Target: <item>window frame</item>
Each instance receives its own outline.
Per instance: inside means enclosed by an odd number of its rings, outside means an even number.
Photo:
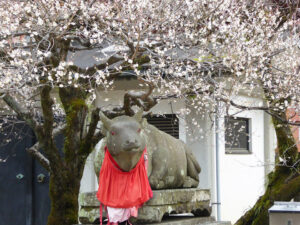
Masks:
[[[224,126],[225,130],[224,133],[225,145],[224,143],[225,150],[225,154],[252,154],[252,120],[251,118],[243,117],[230,116],[226,116],[224,119]],[[226,147],[226,122],[227,118],[231,118],[237,120],[246,121],[247,124],[246,131],[248,135],[247,136],[247,147],[248,147],[247,149],[243,148],[230,148]]]

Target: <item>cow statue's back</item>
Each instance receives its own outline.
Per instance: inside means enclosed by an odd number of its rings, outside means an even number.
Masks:
[[[199,182],[199,174],[201,170],[199,165],[190,149],[180,140],[177,139],[149,124],[146,119],[141,118],[143,111],[140,111],[132,117],[126,116],[120,116],[110,120],[104,114],[100,112],[100,116],[102,123],[102,127],[105,138],[95,147],[96,155],[94,161],[94,167],[96,175],[98,176],[104,157],[104,147],[107,146],[110,153],[122,170],[131,171],[139,160],[146,145],[148,156],[148,177],[152,189],[160,189],[197,187]]]

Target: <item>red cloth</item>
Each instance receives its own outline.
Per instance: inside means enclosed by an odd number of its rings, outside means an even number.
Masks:
[[[152,198],[153,194],[150,186],[145,167],[145,161],[144,156],[146,152],[146,147],[144,150],[142,155],[140,159],[134,168],[128,172],[122,171],[121,169],[111,155],[105,146],[105,155],[103,163],[100,171],[99,180],[99,186],[97,194],[97,198],[103,205],[116,208],[128,208],[136,206],[141,206],[145,202]]]

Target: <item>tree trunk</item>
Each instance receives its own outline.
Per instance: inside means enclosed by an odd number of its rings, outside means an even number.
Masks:
[[[68,88],[59,88],[60,99],[63,105],[66,115],[66,128],[64,132],[64,139],[63,156],[61,156],[62,163],[57,166],[60,168],[55,168],[50,175],[50,183],[49,190],[51,202],[51,209],[47,225],[70,225],[78,223],[78,198],[80,186],[80,181],[82,176],[85,163],[87,157],[91,151],[93,145],[85,143],[92,141],[90,140],[86,140],[85,129],[85,123],[88,111],[87,106],[85,102],[86,94],[82,89],[69,87]]]
[[[286,124],[282,124],[282,120],[279,118],[285,119],[285,113],[281,113],[276,116],[272,116],[273,123],[275,128],[277,139],[277,146],[278,156],[276,162],[275,170],[268,175],[268,184],[265,193],[261,196],[253,207],[244,215],[237,221],[235,225],[265,225],[269,224],[269,220],[268,209],[273,205],[274,201],[289,201],[293,198],[297,196],[300,191],[300,177],[296,170],[299,166],[294,164],[299,158],[298,150],[295,143],[290,127]],[[278,159],[279,157],[287,159],[286,166],[278,165],[279,161]]]
[[[61,176],[57,177],[53,175],[50,176],[50,185],[49,190],[51,202],[51,210],[48,219],[47,225],[70,225],[78,223],[78,197],[80,186],[80,178],[82,177],[77,177],[70,173],[71,172],[61,171],[65,175],[63,180]]]

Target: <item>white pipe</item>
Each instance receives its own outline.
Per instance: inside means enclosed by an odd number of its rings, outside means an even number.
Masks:
[[[217,221],[220,221],[221,219],[221,213],[220,190],[220,168],[219,161],[220,156],[219,151],[219,119],[217,114],[215,117],[215,141],[216,151],[215,155],[216,159],[216,190],[217,194],[216,198],[217,210]]]

